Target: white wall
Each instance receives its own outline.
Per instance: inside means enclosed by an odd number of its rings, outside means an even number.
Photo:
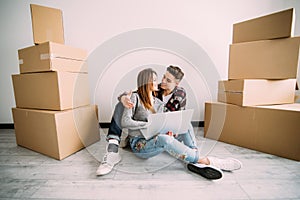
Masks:
[[[97,103],[100,107],[100,120],[105,123],[109,120],[117,94],[121,91],[135,87],[135,78],[139,68],[152,65],[161,75],[168,64],[176,64],[181,66],[187,75],[181,84],[188,90],[189,98],[189,107],[195,108],[194,120],[203,120],[204,101],[216,98],[216,84],[219,79],[227,79],[228,51],[232,36],[232,24],[244,20],[289,8],[294,7],[296,11],[296,17],[295,36],[300,35],[300,0],[229,0],[225,1],[215,0],[191,0],[187,1],[173,0],[148,1],[144,0],[113,0],[109,1],[99,0],[25,0],[21,1],[13,0],[0,0],[0,23],[1,27],[0,48],[0,86],[1,90],[0,111],[0,123],[12,123],[11,107],[15,106],[12,83],[11,74],[19,73],[17,51],[19,49],[33,44],[29,3],[33,3],[61,9],[63,13],[66,44],[88,50],[90,54],[89,60],[92,103]]]

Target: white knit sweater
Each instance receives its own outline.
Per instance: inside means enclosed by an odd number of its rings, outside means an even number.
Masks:
[[[128,128],[129,130],[128,134],[132,137],[138,136],[142,136],[140,129],[145,128],[147,127],[148,123],[148,117],[151,112],[152,111],[147,110],[141,102],[141,101],[138,94],[134,92],[131,96],[131,100],[134,106],[132,109],[124,108],[124,110],[121,121],[121,124],[123,128]],[[154,98],[154,103],[153,107],[157,114],[163,112],[164,103],[159,99],[155,97]]]

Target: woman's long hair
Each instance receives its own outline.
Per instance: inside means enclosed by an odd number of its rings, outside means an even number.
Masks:
[[[153,74],[157,75],[157,73],[152,69],[150,67],[139,72],[137,79],[137,84],[138,88],[137,92],[140,98],[142,103],[146,109],[153,111],[154,110],[152,106],[150,97],[149,95],[152,90],[153,86]]]

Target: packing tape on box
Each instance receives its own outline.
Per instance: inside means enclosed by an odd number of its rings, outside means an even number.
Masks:
[[[55,54],[50,54],[48,53],[46,54],[40,54],[40,60],[46,60],[57,57],[58,56],[53,55]],[[19,65],[24,64],[24,60],[23,59],[19,59],[19,64],[21,64]]]
[[[45,60],[56,57],[52,54],[41,54],[40,56],[40,60]],[[21,64],[19,65],[24,64],[24,60],[23,59],[19,59],[19,64]]]
[[[50,53],[45,53],[47,54],[40,54],[40,60],[45,60],[53,58],[60,58],[60,57],[52,53],[48,54]]]
[[[40,60],[45,60],[49,59],[53,57],[54,56],[48,53],[46,54],[40,54]]]
[[[70,58],[58,55],[52,53],[48,54],[50,53],[46,53],[44,54],[40,54],[40,60],[46,60],[56,58],[67,59],[72,60],[83,61],[79,59]]]

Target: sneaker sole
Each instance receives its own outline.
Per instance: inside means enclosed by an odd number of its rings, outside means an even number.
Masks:
[[[230,158],[236,161],[238,164],[239,162],[240,167],[239,165],[239,168],[235,168],[234,170],[238,170],[242,168],[243,166],[242,162],[237,159],[233,158]]]
[[[210,167],[209,166],[201,168],[199,167],[194,166],[196,165],[191,164],[187,164],[187,168],[191,171],[202,176],[203,177],[204,177],[210,180],[214,180],[222,178],[222,172],[220,172],[220,171]]]
[[[229,157],[225,159],[230,159],[235,161],[235,162],[239,163],[239,167],[230,169],[222,169],[222,171],[229,172],[230,172],[241,169],[242,168],[242,164],[241,161],[238,160],[234,158]]]
[[[99,176],[103,176],[109,174],[113,169],[112,167],[111,169],[106,171],[107,172],[98,172],[98,170],[96,171],[96,175]]]

